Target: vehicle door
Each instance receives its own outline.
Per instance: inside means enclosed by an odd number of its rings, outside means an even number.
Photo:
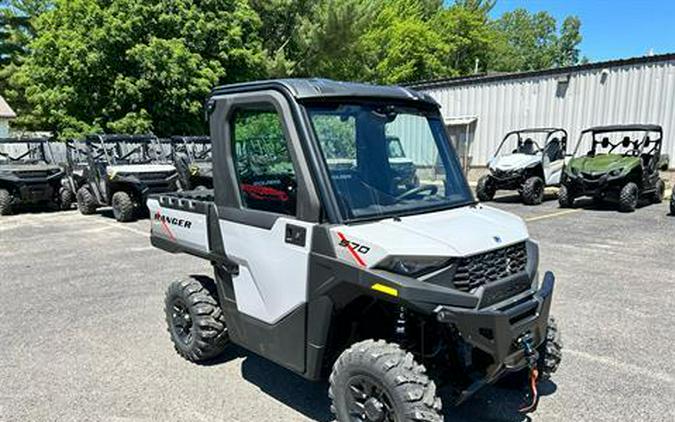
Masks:
[[[305,320],[308,289],[308,266],[312,235],[318,220],[318,212],[307,211],[314,205],[318,211],[318,201],[308,172],[289,103],[281,93],[270,90],[215,97],[212,102],[211,127],[213,146],[215,200],[217,208],[219,226],[226,256],[239,267],[231,277],[232,291],[227,299],[225,311],[231,338],[260,354],[299,372],[305,369]],[[253,144],[259,144],[262,148],[249,148]]]
[[[563,169],[565,161],[565,149],[566,139],[554,136],[549,138],[544,148],[542,159],[546,185],[556,185],[560,184]]]

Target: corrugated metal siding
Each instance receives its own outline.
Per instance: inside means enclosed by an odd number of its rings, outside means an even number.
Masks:
[[[595,69],[571,72],[567,89],[563,94],[559,90],[558,75],[547,75],[482,83],[478,80],[475,84],[421,89],[440,102],[445,117],[474,115],[478,117],[474,141],[470,148],[474,165],[484,166],[494,152],[502,138],[508,131],[534,126],[561,126],[569,132],[572,149],[575,145],[580,131],[591,126],[610,124],[651,123],[662,125],[664,130],[664,143],[663,152],[671,156],[671,167],[675,168],[675,60],[664,61],[607,68],[609,72],[603,79],[602,69]]]

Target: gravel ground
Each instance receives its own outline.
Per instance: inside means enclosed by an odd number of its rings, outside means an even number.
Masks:
[[[83,217],[76,211],[52,213],[37,212],[0,218],[0,337],[0,421],[182,421],[280,421],[331,420],[325,384],[313,384],[269,362],[234,347],[216,362],[206,367],[187,363],[174,353],[164,324],[163,293],[170,280],[188,274],[211,272],[206,262],[187,256],[166,254],[149,246],[147,220],[126,224],[115,223],[109,212]],[[675,217],[667,217],[667,203],[645,207],[632,214],[620,214],[608,208],[560,210],[553,199],[538,207],[524,207],[511,197],[501,197],[493,205],[525,217],[533,238],[541,242],[541,269],[555,271],[558,281],[552,310],[562,331],[565,348],[562,365],[552,382],[543,385],[539,409],[530,419],[537,421],[591,420],[596,421],[634,420],[651,421],[675,420],[675,329],[675,269],[672,258],[675,244]],[[515,411],[523,399],[522,393],[490,386],[462,406],[446,409],[446,421],[493,420],[515,421],[528,420]]]

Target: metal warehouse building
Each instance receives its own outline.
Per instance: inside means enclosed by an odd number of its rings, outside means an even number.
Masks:
[[[675,54],[662,55],[603,62],[539,71],[504,74],[493,74],[420,82],[409,86],[435,98],[441,105],[446,124],[461,156],[472,168],[484,167],[505,134],[512,130],[528,127],[542,127],[559,126],[567,130],[573,148],[582,129],[597,125],[639,123],[652,123],[662,125],[664,132],[663,152],[671,156],[670,168],[675,168]]]

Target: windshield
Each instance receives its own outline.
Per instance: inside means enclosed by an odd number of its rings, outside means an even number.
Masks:
[[[4,142],[0,143],[0,164],[31,164],[46,163],[49,158],[49,149],[46,143],[35,141],[37,142]]]
[[[100,160],[104,159],[109,160],[113,164],[121,165],[122,164],[146,164],[155,161],[164,161],[165,154],[162,146],[158,140],[152,140],[151,142],[145,141],[136,142],[130,141],[104,142],[96,142],[91,145],[92,152],[94,160]]]
[[[536,155],[542,151],[542,147],[546,145],[549,133],[547,132],[514,132],[506,135],[494,156],[501,156],[515,154]]]
[[[627,156],[639,156],[643,154],[653,154],[660,147],[661,135],[657,132],[633,130],[622,131],[618,130],[617,131],[596,133],[592,132],[582,132],[574,155],[585,154],[590,157],[600,155],[613,154]]]
[[[439,115],[412,108],[399,107],[378,103],[368,104],[345,104],[309,107],[308,111],[328,169],[336,196],[344,218],[349,220],[401,215],[444,209],[472,203],[473,199],[454,151],[447,138]]]

